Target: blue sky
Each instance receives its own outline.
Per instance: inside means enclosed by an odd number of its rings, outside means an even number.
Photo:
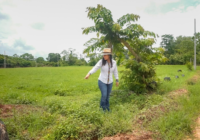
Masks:
[[[128,13],[138,14],[141,17],[137,23],[143,26],[147,30],[155,32],[160,36],[164,34],[171,34],[176,37],[180,35],[187,36],[192,36],[194,33],[194,17],[197,21],[197,32],[200,32],[200,0],[127,0],[120,1],[112,0],[76,0],[72,1],[68,0],[0,0],[0,54],[3,54],[4,50],[9,55],[16,53],[20,55],[24,53],[30,53],[37,57],[41,56],[46,58],[48,54],[52,52],[59,53],[70,48],[75,48],[77,53],[81,54],[84,48],[83,44],[92,37],[96,37],[96,34],[82,35],[82,27],[92,26],[94,22],[87,18],[86,7],[90,6],[95,7],[100,4],[111,10],[114,20],[115,20]],[[159,47],[160,37],[159,37],[156,44],[152,45],[155,47]]]
[[[190,7],[195,7],[195,8],[200,4],[200,0],[177,0],[177,1],[175,0],[172,2],[169,1],[168,3],[167,0],[165,1],[167,2],[160,5],[156,5],[156,2],[151,2],[151,4],[145,9],[146,13],[153,14],[153,15],[161,13],[165,14],[176,9],[180,9],[182,13],[183,12],[187,12],[187,8]]]

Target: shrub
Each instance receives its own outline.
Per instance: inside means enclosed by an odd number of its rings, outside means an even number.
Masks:
[[[190,69],[192,72],[193,68],[193,64],[190,62],[188,62],[185,64],[189,71]]]
[[[156,78],[156,74],[154,66],[150,64],[146,64],[142,62],[138,62],[134,60],[128,60],[125,65],[126,68],[127,69],[121,72],[123,73],[121,78],[122,80],[122,88],[128,89],[137,93],[143,93],[148,91],[149,90],[155,89],[158,85],[153,83],[157,83],[160,81]]]
[[[66,91],[62,90],[57,90],[59,89],[55,90],[54,94],[57,95],[62,96],[66,96]]]

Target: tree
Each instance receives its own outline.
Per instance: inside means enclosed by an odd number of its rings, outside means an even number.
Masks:
[[[36,60],[37,63],[43,63],[45,61],[43,57],[38,57]]]
[[[126,69],[122,77],[124,82],[123,86],[124,85],[130,90],[134,89],[135,92],[140,93],[144,92],[150,87],[154,88],[151,83],[156,80],[155,76],[156,76],[154,67],[155,61],[158,57],[162,57],[159,52],[155,54],[151,46],[155,43],[155,39],[157,35],[155,33],[144,30],[142,26],[138,24],[132,24],[140,18],[139,15],[131,14],[127,14],[118,19],[116,23],[112,17],[111,11],[107,9],[101,5],[97,5],[97,8],[93,7],[88,7],[87,10],[88,14],[88,18],[93,20],[95,24],[94,26],[83,28],[83,34],[88,34],[93,32],[97,32],[97,38],[93,38],[88,41],[84,44],[87,48],[84,51],[84,53],[89,53],[97,50],[97,51],[101,50],[105,47],[112,48],[113,53],[120,59],[127,50],[123,47],[125,46],[128,50],[129,59],[125,63]]]
[[[90,59],[88,63],[90,65],[88,66],[93,66],[103,57],[100,55],[95,54],[97,53],[90,53],[92,54],[88,54],[87,57],[88,58]]]
[[[13,57],[19,58],[19,55],[15,54],[14,53]]]
[[[21,55],[20,58],[22,58],[26,60],[33,60],[34,59],[33,55],[28,53],[25,53]]]
[[[162,39],[161,44],[160,42],[161,47],[165,48],[165,54],[168,58],[170,55],[171,53],[172,55],[175,51],[175,46],[174,48],[175,44],[175,40],[173,36],[174,35],[166,34],[164,35],[162,35]]]
[[[171,35],[163,35],[162,41],[161,44],[166,44],[161,47],[163,47],[167,49],[168,47],[168,51],[165,51],[165,56],[169,58],[168,64],[185,64],[191,60],[193,59],[194,55],[194,37],[188,36],[180,36],[176,37],[176,39]],[[197,55],[200,50],[200,49],[197,44]],[[197,58],[198,60],[198,55]],[[166,41],[167,40],[169,41]],[[169,43],[170,42],[172,43]]]
[[[61,58],[60,54],[58,53],[49,53],[48,56],[48,58],[45,58],[50,62],[58,62]]]
[[[60,53],[63,54],[63,57],[62,57],[64,61],[65,61],[70,65],[74,65],[78,59],[77,54],[74,52],[77,50],[70,48],[67,50],[69,51],[65,50],[64,50]]]
[[[197,52],[200,52],[200,32],[196,33],[196,48]],[[194,40],[194,37],[191,38]]]
[[[84,58],[79,58],[81,59],[76,59],[75,65],[81,66],[86,65],[87,65],[87,63]]]
[[[180,36],[176,37],[176,39],[171,35],[163,35],[162,38],[161,46],[166,49],[165,53],[165,56],[169,58],[169,62],[168,60],[167,64],[185,64],[191,60],[193,60],[194,56],[194,37],[188,36]],[[196,36],[197,38],[197,53],[198,54],[200,50],[200,46],[198,42],[199,38],[200,39],[199,35],[200,35],[198,32]],[[199,62],[200,58],[200,57],[197,55],[197,59]]]
[[[4,65],[4,55],[0,54],[0,67],[3,67]]]
[[[97,5],[97,8],[93,7],[88,7],[87,10],[88,14],[88,18],[93,20],[95,24],[95,26],[87,27],[88,28],[83,28],[83,34],[87,34],[89,33],[96,32],[97,34],[97,38],[93,38],[91,39],[87,42],[84,45],[88,47],[84,50],[84,53],[94,52],[92,51],[96,50],[102,50],[102,47],[108,47],[113,49],[113,52],[123,52],[124,50],[124,46],[126,46],[129,51],[135,58],[138,62],[142,61],[138,53],[136,53],[136,48],[138,44],[145,40],[140,40],[139,37],[147,38],[145,37],[149,36],[153,37],[147,41],[146,40],[146,45],[150,46],[151,45],[156,41],[152,38],[155,38],[156,36],[153,32],[145,31],[141,25],[137,24],[133,24],[130,22],[134,22],[136,21],[140,18],[139,15],[131,14],[124,15],[115,22],[114,21],[112,17],[111,11],[107,9],[101,5]]]

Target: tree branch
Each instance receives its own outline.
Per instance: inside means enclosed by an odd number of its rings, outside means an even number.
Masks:
[[[138,62],[142,61],[141,60],[140,58],[131,47],[124,39],[120,39],[119,37],[119,41],[123,43],[128,49],[131,53],[132,54],[133,54]]]

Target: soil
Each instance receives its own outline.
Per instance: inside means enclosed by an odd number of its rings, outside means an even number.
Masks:
[[[193,131],[193,135],[191,137],[190,135],[190,139],[188,135],[186,138],[186,140],[200,140],[200,116],[199,116],[196,121],[196,125],[197,124]]]
[[[191,80],[194,80],[192,81],[197,82],[199,79],[199,75],[196,75],[192,77]]]
[[[197,139],[200,139],[200,118],[199,116],[196,122],[197,122],[197,125],[193,132],[194,133],[194,137]]]
[[[152,136],[151,138],[152,133],[151,132],[143,131],[138,132],[140,131],[134,131],[130,134],[118,134],[114,136],[110,137],[105,137],[101,140],[152,140]]]
[[[196,125],[197,124],[193,131],[193,135],[192,138],[188,138],[187,136],[186,140],[200,140],[200,116],[199,116],[196,121]],[[200,73],[199,71],[198,74],[199,75],[196,75],[190,79],[193,80],[195,82],[197,82],[199,80],[200,76],[199,77]]]
[[[25,113],[29,111],[39,110],[38,109],[40,108],[26,105],[8,105],[10,104],[4,105],[0,104],[0,118],[5,118],[14,116],[15,111],[17,113],[21,112],[19,113]]]
[[[169,96],[177,97],[181,95],[185,95],[189,92],[185,89],[179,89],[174,91],[173,91],[169,93]]]
[[[12,105],[1,105],[0,103],[0,117],[4,118],[13,116],[13,112],[12,114],[13,110],[12,112],[13,108],[17,108]]]

